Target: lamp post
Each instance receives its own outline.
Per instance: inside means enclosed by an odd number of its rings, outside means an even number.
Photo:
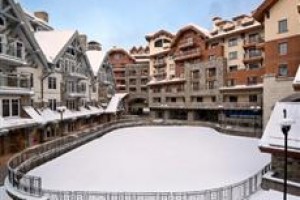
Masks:
[[[253,126],[254,130],[254,134],[258,137],[258,134],[256,134],[257,130],[256,129],[258,124],[257,121],[257,117],[258,113],[261,109],[261,107],[259,106],[252,106],[249,108],[253,111],[254,117],[254,128]]]
[[[284,136],[284,181],[283,196],[283,200],[287,200],[287,168],[288,148],[288,134],[291,128],[291,125],[295,122],[291,119],[288,119],[287,116],[287,111],[285,108],[283,111],[283,119],[281,123],[281,129]]]
[[[219,105],[218,107],[220,111],[220,116],[219,123],[221,126],[222,128],[223,126],[223,122],[224,124],[223,119],[224,121],[223,117],[224,113],[223,115],[224,106],[223,105]],[[222,123],[222,124],[221,125],[221,123]]]
[[[63,129],[62,131],[63,127],[63,113],[67,110],[63,107],[59,107],[58,109],[57,107],[57,110],[60,114],[61,122],[62,126],[61,124],[61,137],[63,134]]]

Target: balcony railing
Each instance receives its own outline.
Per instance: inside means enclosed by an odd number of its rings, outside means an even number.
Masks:
[[[33,92],[31,89],[31,75],[27,73],[0,73],[0,93],[5,93],[10,94],[8,93],[21,94],[32,94]]]
[[[166,65],[166,61],[162,59],[157,59],[159,60],[155,60],[154,63],[154,67],[162,67]]]
[[[202,56],[201,55],[201,52],[200,48],[196,48],[191,50],[181,51],[179,52],[174,55],[175,58],[173,58],[177,61],[187,59],[198,57]]]
[[[258,50],[254,51],[251,51],[245,54],[244,55],[244,62],[246,63],[260,61],[263,59],[263,55],[262,51]]]
[[[77,86],[76,87],[76,88],[72,90],[71,89],[67,89],[67,90],[66,92],[69,97],[74,98],[82,98],[86,96],[86,90],[82,89],[79,85]]]
[[[22,46],[18,46],[17,43],[5,44],[7,43],[0,43],[0,60],[5,61],[10,64],[17,65],[24,65],[26,64],[25,55],[25,50],[22,43]]]
[[[264,39],[260,36],[256,36],[258,37],[250,38],[246,38],[244,41],[244,46],[245,48],[254,46],[256,45],[264,42]]]
[[[194,46],[195,43],[194,38],[188,38],[183,40],[182,40],[179,45],[179,48],[185,48],[189,47]]]
[[[257,108],[261,108],[262,104],[259,102],[225,102],[222,104],[224,109],[252,109],[253,107]]]

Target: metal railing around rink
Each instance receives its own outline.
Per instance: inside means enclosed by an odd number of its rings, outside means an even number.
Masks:
[[[150,121],[131,119],[129,120],[120,120],[104,124],[94,128],[92,132],[85,132],[75,135],[70,135],[26,150],[13,157],[8,163],[8,180],[10,185],[19,192],[25,195],[37,197],[45,197],[49,200],[243,200],[247,198],[257,191],[260,187],[263,175],[271,169],[269,164],[256,174],[241,182],[233,185],[210,190],[190,192],[169,192],[137,193],[99,192],[77,191],[65,191],[47,190],[42,187],[42,180],[40,177],[30,176],[26,174],[29,171],[61,155],[116,129],[121,128],[147,125],[151,125]]]

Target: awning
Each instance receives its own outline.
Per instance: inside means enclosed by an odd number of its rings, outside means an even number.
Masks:
[[[33,119],[42,124],[45,124],[45,120],[44,119],[33,107],[29,106],[25,106],[24,108],[23,106],[23,110]]]

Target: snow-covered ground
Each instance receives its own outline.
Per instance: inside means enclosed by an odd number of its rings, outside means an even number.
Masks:
[[[236,183],[249,177],[255,174],[270,162],[270,156],[259,152],[258,146],[258,140],[246,138],[228,136],[220,134],[212,129],[197,127],[138,127],[118,130],[70,152],[28,173],[32,175],[42,176],[43,188],[60,190],[85,191],[106,191],[119,192],[123,191],[132,192],[159,192],[166,191],[170,192],[187,191],[201,191],[207,189],[216,188]]]
[[[250,200],[282,200],[283,198],[283,193],[275,191],[269,190],[271,191],[264,191],[262,190],[258,192],[251,197]],[[288,200],[300,200],[300,197],[299,197],[288,195]]]
[[[4,187],[0,187],[0,200],[11,200],[11,198],[9,198],[5,191]]]

